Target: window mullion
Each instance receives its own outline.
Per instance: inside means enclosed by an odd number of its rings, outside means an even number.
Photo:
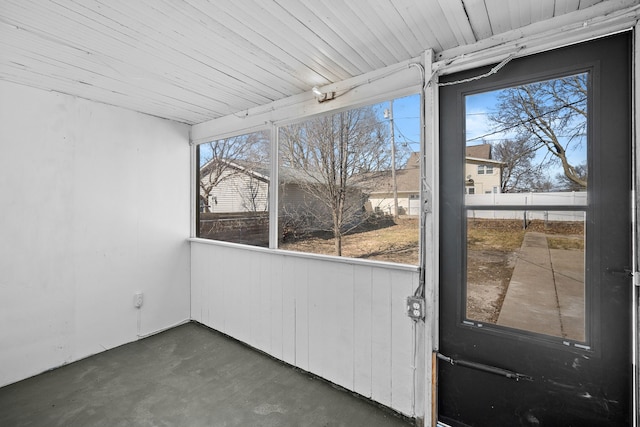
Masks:
[[[269,214],[269,248],[278,248],[278,216],[279,212],[278,205],[279,173],[279,154],[278,131],[278,127],[273,123],[271,124],[270,153],[270,169],[269,194],[269,204],[268,208]]]

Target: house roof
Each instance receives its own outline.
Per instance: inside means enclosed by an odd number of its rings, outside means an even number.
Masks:
[[[240,160],[231,161],[222,159],[212,159],[200,167],[200,175],[203,176],[210,174],[214,164],[219,162],[226,164],[225,168],[229,168],[244,173],[262,181],[267,182],[269,181],[269,169],[268,165],[252,162]]]
[[[553,29],[582,28],[582,24],[638,6],[636,0],[601,1],[521,0],[511,2],[490,0],[430,0],[426,1],[378,0],[374,7],[367,1],[294,0],[190,1],[143,1],[3,0],[0,9],[0,80],[51,90],[189,124],[201,123],[224,116],[240,115],[249,109],[298,95],[305,95],[312,100],[311,87],[330,85],[419,58],[431,48],[437,60],[463,59],[465,54],[480,49],[500,48],[507,41],[515,41]]]
[[[487,143],[473,146],[466,146],[466,157],[469,157],[477,159],[492,159],[491,144],[485,144]]]
[[[416,193],[419,191],[420,173],[419,167],[412,167],[405,169],[400,169],[396,170],[396,175],[397,191],[402,193],[403,192]],[[389,170],[370,175],[370,187],[375,189],[369,192],[372,194],[381,193],[391,193],[393,189],[392,172]]]
[[[405,168],[406,169],[415,168],[419,168],[420,166],[420,153],[418,152],[412,152],[409,158],[406,163]]]

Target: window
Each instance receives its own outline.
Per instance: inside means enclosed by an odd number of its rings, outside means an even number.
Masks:
[[[478,165],[477,168],[477,174],[480,175],[492,175],[493,173],[493,165]]]
[[[418,264],[418,239],[419,203],[410,203],[409,193],[420,193],[419,133],[419,95],[315,118],[279,128],[278,136],[279,140],[279,248],[296,251],[381,260],[409,264]],[[395,175],[392,158],[395,154]]]
[[[198,166],[199,205],[197,237],[262,246],[268,246],[269,235],[268,220],[269,159],[270,141],[268,132],[256,132],[248,134],[213,141],[199,145],[197,150]]]
[[[277,127],[277,141],[270,141],[271,129],[212,141],[199,145],[197,151],[198,172],[197,237],[300,252],[385,261],[414,265],[418,264],[420,201],[420,95],[412,96],[316,117]],[[277,145],[278,159],[269,159],[273,145]],[[278,182],[272,182],[271,171],[276,172],[277,165]],[[272,191],[277,194],[277,202],[269,197]],[[277,230],[269,230],[271,225],[277,225]]]
[[[480,200],[466,197],[467,221],[466,231],[467,241],[465,320],[496,325],[583,342],[586,336],[587,291],[586,255],[588,216],[587,209],[587,155],[589,74],[582,73],[467,96],[465,102],[468,115],[467,128],[474,131],[466,136],[472,142],[478,137],[500,129],[500,138],[492,144],[493,158],[500,162],[500,185],[491,182],[493,197]],[[493,172],[493,165],[483,164],[476,167],[486,186],[492,181],[487,175]],[[519,270],[525,264],[534,274],[520,275]],[[540,315],[546,307],[552,307],[551,314]],[[476,121],[477,116],[485,118],[483,123]],[[527,319],[520,323],[512,319]],[[528,317],[524,313],[536,313]]]

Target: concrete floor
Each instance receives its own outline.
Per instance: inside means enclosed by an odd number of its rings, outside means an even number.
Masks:
[[[276,426],[280,427],[321,426],[412,426],[412,421],[297,370],[198,324],[190,323],[159,334],[94,356],[0,389],[0,426],[109,426],[226,426]]]

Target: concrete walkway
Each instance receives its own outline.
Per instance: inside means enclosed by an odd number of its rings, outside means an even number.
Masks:
[[[584,341],[584,252],[576,250],[549,249],[546,234],[527,231],[517,258],[512,276],[497,323],[499,325],[580,341]]]

